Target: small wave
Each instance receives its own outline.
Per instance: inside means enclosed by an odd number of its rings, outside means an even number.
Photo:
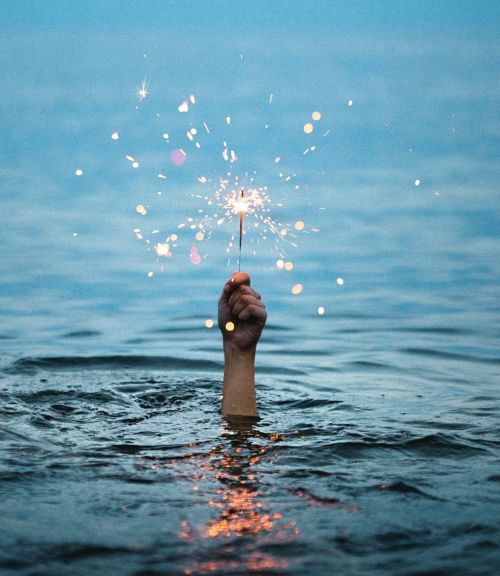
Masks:
[[[304,487],[290,489],[291,493],[306,500],[311,506],[330,509],[333,508],[340,508],[352,512],[358,511],[358,507],[355,505],[347,503],[335,497],[323,496],[319,496]]]
[[[98,331],[94,330],[78,330],[80,331],[75,331],[69,332],[64,334],[63,337],[68,338],[80,338],[93,337],[102,335],[102,333]]]
[[[111,356],[66,356],[56,357],[22,358],[17,360],[2,370],[9,374],[25,374],[35,373],[41,370],[70,370],[93,369],[107,370],[124,369],[158,369],[208,371],[221,369],[221,364],[215,361],[199,359],[187,359],[165,356],[154,356],[115,355]]]
[[[294,400],[286,399],[277,401],[276,404],[281,406],[285,406],[288,408],[299,408],[297,409],[331,406],[340,404],[344,403],[342,401],[323,398],[304,398],[302,399]]]
[[[373,487],[380,491],[396,492],[406,494],[418,496],[424,496],[424,497],[436,500],[442,500],[442,499],[427,493],[422,490],[403,481],[395,481],[397,482],[379,484]]]
[[[465,361],[490,364],[500,364],[500,358],[494,357],[480,357],[468,354],[464,354],[447,352],[432,349],[422,348],[405,348],[400,351],[408,354],[432,357],[444,359]]]
[[[399,438],[393,441],[387,440],[382,441],[377,439],[349,440],[336,441],[318,445],[314,447],[314,453],[317,463],[323,458],[326,462],[333,456],[344,459],[371,458],[378,452],[398,452],[413,455],[437,458],[450,458],[474,456],[480,453],[488,452],[487,448],[474,445],[462,440],[443,434],[433,434],[403,441]],[[295,446],[281,444],[281,450],[295,450]]]

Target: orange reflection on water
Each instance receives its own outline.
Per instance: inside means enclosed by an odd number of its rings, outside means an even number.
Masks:
[[[179,534],[185,541],[191,543],[200,539],[211,541],[221,540],[223,544],[222,553],[220,547],[216,558],[207,558],[184,568],[186,576],[219,573],[245,572],[252,573],[265,572],[274,569],[286,569],[289,564],[287,560],[275,556],[258,548],[264,545],[293,542],[300,533],[294,521],[284,521],[280,512],[270,510],[270,499],[262,493],[259,484],[260,473],[257,467],[263,456],[274,444],[282,439],[282,435],[276,434],[267,435],[254,429],[252,425],[230,425],[222,431],[221,438],[224,442],[214,447],[198,463],[197,470],[192,476],[194,482],[200,482],[200,476],[209,481],[214,479],[219,482],[219,487],[207,495],[207,503],[217,514],[202,526],[194,528],[186,521],[182,522]],[[235,544],[245,537],[244,553]],[[266,445],[261,445],[264,438]]]

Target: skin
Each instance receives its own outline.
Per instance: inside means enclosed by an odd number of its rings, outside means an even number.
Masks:
[[[221,412],[224,416],[257,418],[257,412],[255,386],[255,357],[257,345],[266,322],[267,314],[264,304],[259,293],[250,286],[250,276],[244,272],[236,272],[225,284],[219,301],[218,322],[223,337],[224,353],[224,380]],[[234,325],[234,330],[228,331],[225,326],[231,321]]]

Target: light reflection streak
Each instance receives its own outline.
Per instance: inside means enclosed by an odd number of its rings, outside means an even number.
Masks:
[[[272,570],[285,570],[289,565],[288,561],[269,552],[273,544],[285,544],[293,542],[299,534],[295,521],[283,519],[281,512],[271,510],[269,499],[260,485],[259,463],[273,445],[283,438],[278,434],[266,435],[258,431],[251,422],[228,422],[221,434],[222,442],[215,446],[202,458],[197,459],[197,471],[193,475],[194,487],[198,491],[203,480],[207,483],[217,481],[218,487],[204,493],[208,505],[214,512],[212,519],[200,526],[193,526],[186,520],[182,521],[179,536],[190,544],[206,541],[211,544],[198,562],[195,557],[182,572],[187,576],[220,573],[257,573]],[[266,553],[260,549],[265,546]]]

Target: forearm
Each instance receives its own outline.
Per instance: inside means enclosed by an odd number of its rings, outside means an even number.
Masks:
[[[222,406],[221,411],[223,415],[257,417],[255,385],[255,371],[254,369],[255,361],[256,345],[247,350],[242,351],[230,342],[224,340],[224,380]]]

